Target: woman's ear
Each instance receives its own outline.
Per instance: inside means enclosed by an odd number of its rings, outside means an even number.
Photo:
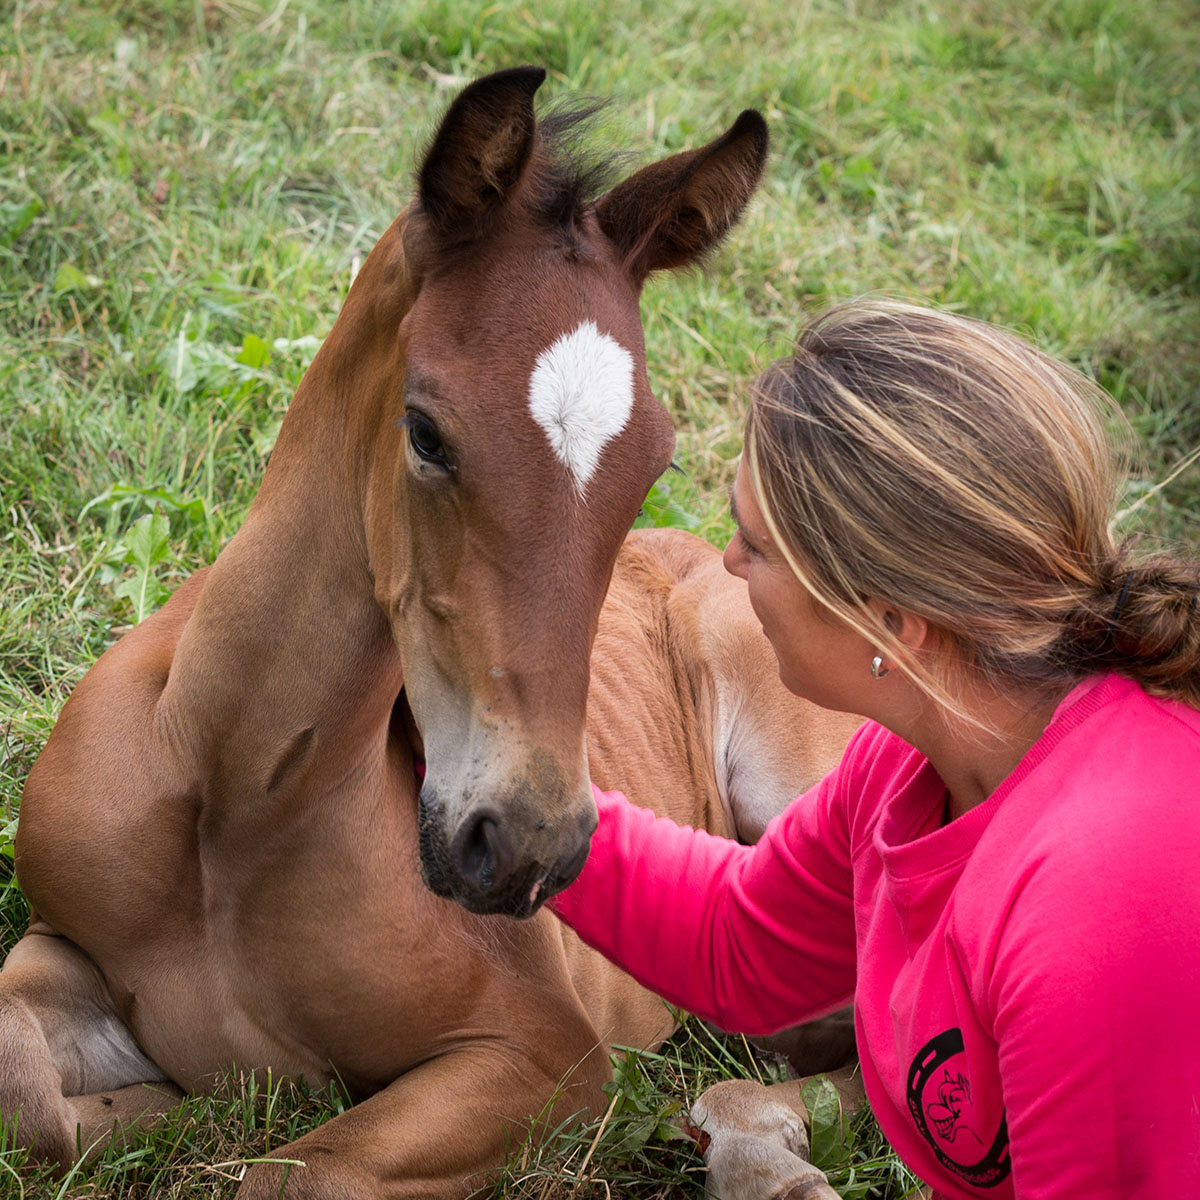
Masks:
[[[927,619],[917,614],[881,600],[873,598],[867,601],[867,606],[893,637],[914,654],[934,647],[937,641],[937,632]]]

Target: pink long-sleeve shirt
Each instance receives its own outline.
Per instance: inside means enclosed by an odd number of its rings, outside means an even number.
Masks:
[[[1200,1197],[1200,711],[1149,697],[1131,681],[1109,675],[1075,690],[1016,769],[987,800],[948,825],[941,825],[944,785],[923,755],[877,724],[862,727],[835,771],[776,818],[757,845],[745,846],[676,826],[597,789],[600,819],[587,866],[553,907],[589,942],[669,1000],[732,1031],[763,1033],[798,1023],[853,1001],[864,1080],[877,1120],[898,1154],[942,1196],[1072,1200]]]

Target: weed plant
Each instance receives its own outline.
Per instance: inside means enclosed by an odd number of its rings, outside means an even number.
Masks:
[[[682,474],[666,476],[647,504],[643,522],[686,526],[718,543],[729,533],[726,504],[751,377],[786,348],[804,314],[835,299],[869,293],[915,298],[1012,326],[1096,378],[1120,401],[1132,433],[1120,528],[1196,550],[1200,539],[1200,180],[1197,125],[1200,28],[1191,0],[1140,5],[1108,0],[638,0],[465,3],[460,0],[107,0],[103,3],[0,0],[0,754],[0,851],[9,856],[22,783],[68,692],[103,649],[220,549],[244,517],[292,390],[336,315],[356,267],[408,197],[414,161],[439,111],[463,82],[493,68],[529,61],[549,68],[546,97],[610,95],[596,145],[626,147],[634,162],[697,144],[724,128],[743,106],[762,109],[772,129],[772,159],[759,199],[706,271],[650,282],[644,301],[650,376],[677,423]],[[620,1066],[607,1125],[567,1126],[550,1142],[519,1144],[495,1194],[518,1196],[699,1196],[700,1163],[677,1138],[677,1116],[706,1080],[767,1070],[739,1043],[714,1040],[691,1023],[659,1054],[633,1056]],[[339,1094],[313,1095],[282,1081],[233,1077],[217,1097],[189,1102],[149,1132],[114,1141],[93,1166],[55,1182],[0,1140],[0,1197],[232,1196],[241,1165],[340,1110]],[[847,1129],[836,1114],[820,1127],[844,1196],[902,1197],[915,1185],[864,1119]],[[19,937],[28,914],[8,867],[0,884],[3,946]]]

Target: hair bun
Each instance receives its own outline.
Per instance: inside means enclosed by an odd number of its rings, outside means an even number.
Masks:
[[[1200,565],[1158,555],[1114,569],[1105,590],[1112,603],[1106,621],[1110,651],[1106,657],[1110,666],[1136,668],[1130,672],[1149,686],[1167,683],[1200,667]]]

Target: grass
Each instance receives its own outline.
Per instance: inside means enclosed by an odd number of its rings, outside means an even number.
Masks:
[[[651,282],[644,300],[651,378],[676,420],[685,475],[669,477],[646,519],[686,524],[720,542],[748,380],[786,347],[803,314],[834,299],[871,292],[914,297],[1013,326],[1101,381],[1122,404],[1135,438],[1121,528],[1196,550],[1200,540],[1200,134],[1200,25],[1188,0],[1136,6],[1114,0],[915,1],[629,0],[520,3],[198,0],[93,4],[3,1],[0,40],[0,469],[0,733],[3,818],[16,817],[21,784],[67,693],[107,644],[181,577],[213,558],[245,513],[290,394],[339,307],[355,267],[407,198],[414,155],[460,82],[492,68],[530,60],[550,68],[547,96],[612,95],[599,143],[626,146],[641,161],[709,138],[750,104],[766,113],[774,142],[767,181],[748,216],[707,272]],[[338,1105],[273,1082],[275,1100],[234,1079],[224,1097],[192,1103],[142,1143],[116,1146],[65,1189],[0,1153],[0,1196],[229,1196],[231,1167]],[[712,1046],[689,1029],[660,1056],[640,1059],[636,1103],[511,1165],[506,1194],[536,1196],[594,1144],[584,1195],[698,1194],[696,1164],[668,1142],[630,1140],[639,1105],[668,1114],[712,1072]],[[900,1196],[911,1183],[885,1155],[879,1168],[857,1168],[848,1195],[868,1176],[877,1196]],[[18,889],[0,895],[4,945],[19,937],[26,914]],[[851,1152],[878,1158],[874,1134],[856,1127]],[[742,1058],[720,1070],[760,1070]]]
[[[85,1166],[78,1166],[56,1180],[47,1168],[27,1162],[27,1151],[13,1149],[10,1136],[0,1136],[0,1186],[5,1196],[93,1198],[97,1200],[220,1197],[233,1196],[248,1165],[295,1139],[308,1129],[345,1110],[346,1103],[335,1087],[318,1094],[290,1080],[268,1077],[262,1080],[252,1075],[229,1076],[215,1094],[200,1101],[185,1101],[146,1130],[115,1137]]]

